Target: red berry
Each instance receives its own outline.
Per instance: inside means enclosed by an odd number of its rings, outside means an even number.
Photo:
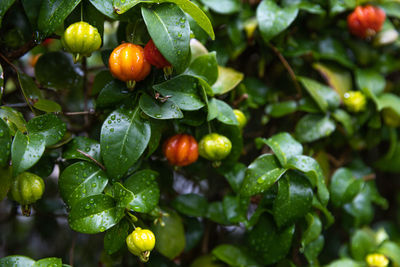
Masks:
[[[144,49],[144,54],[145,58],[149,63],[157,68],[162,68],[171,66],[171,65],[164,57],[157,48],[152,40],[150,38],[150,40],[146,45]]]
[[[171,165],[180,166],[185,166],[195,162],[198,158],[198,146],[197,142],[193,136],[186,134],[178,134],[173,136],[166,140],[163,146],[163,150],[164,154]]]
[[[385,12],[381,9],[374,6],[368,5],[363,7],[359,6],[347,17],[347,21],[350,32],[354,35],[359,37],[363,39],[373,36],[380,31],[384,22],[386,18]]]

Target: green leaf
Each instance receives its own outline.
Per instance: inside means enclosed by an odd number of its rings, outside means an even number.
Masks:
[[[1,1],[0,2],[0,29],[1,27],[2,20],[4,16],[4,15],[8,9],[12,6],[15,1],[16,0],[3,0]]]
[[[74,230],[83,233],[89,234],[93,234],[103,232],[108,229],[117,224],[121,220],[124,215],[124,209],[116,207],[116,204],[113,198],[107,195],[100,194],[96,195],[89,196],[80,200],[72,206],[68,219],[70,227]]]
[[[9,128],[7,124],[0,117],[0,167],[4,167],[8,166],[11,144],[11,136]]]
[[[327,86],[315,81],[308,78],[302,77],[298,77],[299,80],[306,89],[307,91],[315,101],[323,112],[325,112],[329,109],[337,108],[340,104],[340,96],[331,88]]]
[[[347,258],[343,258],[343,259],[336,260],[330,263],[327,267],[344,267],[342,266],[351,267],[361,267],[365,266],[365,265],[351,259]]]
[[[27,127],[29,134],[41,134],[43,137],[47,147],[55,144],[62,139],[66,131],[66,124],[54,114],[47,114],[35,117],[28,122]]]
[[[383,93],[378,97],[376,101],[377,103],[377,107],[379,111],[384,110],[382,109],[388,108],[392,109],[396,114],[400,116],[400,97],[396,95],[389,93]]]
[[[64,20],[73,10],[80,2],[82,0],[43,0],[42,3],[38,19],[38,28],[41,33],[45,36],[47,36],[54,32],[63,22]]]
[[[332,117],[337,121],[341,123],[349,136],[351,136],[353,135],[355,130],[351,115],[349,114],[345,111],[341,109],[337,109],[332,113]]]
[[[308,213],[311,207],[313,195],[313,192],[310,184],[305,176],[297,172],[290,171],[286,172],[284,177],[278,181],[278,194],[274,202],[273,207],[273,213],[274,219],[278,226],[279,227],[286,226],[294,223]]]
[[[185,110],[197,110],[201,108],[205,105],[202,101],[200,97],[198,92],[198,88],[197,79],[193,77],[186,75],[181,75],[162,83],[154,85],[153,86],[154,89],[159,92],[165,97],[169,97],[180,109]]]
[[[225,165],[227,166],[222,166],[216,170],[225,177],[232,188],[234,192],[239,193],[245,176],[245,174],[247,167],[242,163],[238,162],[231,166]]]
[[[206,215],[208,207],[208,203],[206,198],[200,195],[196,194],[186,194],[184,195],[180,195],[175,198],[172,203],[172,206],[179,212],[189,216],[198,217],[202,217]]]
[[[152,228],[155,235],[157,241],[155,246],[157,251],[164,256],[171,260],[177,256],[184,250],[185,246],[185,234],[184,229],[181,218],[176,212],[168,210],[168,216],[163,216],[161,219],[164,224],[163,226],[159,223],[155,224]]]
[[[292,238],[295,230],[295,226],[293,225],[286,228],[281,229],[277,229],[272,219],[269,215],[263,214],[260,218],[258,222],[254,227],[248,234],[248,239],[249,243],[259,259],[259,261],[266,265],[272,264],[277,262],[285,257],[289,251],[292,242]]]
[[[312,186],[317,186],[319,200],[321,201],[322,205],[326,206],[328,202],[329,198],[329,192],[326,186],[324,177],[323,172],[319,164],[314,158],[302,155],[297,155],[290,158],[288,164],[287,168],[298,170],[305,173],[309,180]]]
[[[72,207],[81,199],[89,196],[96,195],[102,193],[104,189],[108,183],[108,179],[104,171],[102,170],[96,165],[92,163],[80,161],[69,166],[61,173],[59,180],[59,187],[60,193],[63,199],[68,206]]]
[[[34,103],[38,100],[44,97],[43,96],[43,95],[31,77],[27,76],[26,74],[20,73],[18,71],[18,79],[24,96],[26,100]]]
[[[108,17],[116,20],[120,18],[116,12],[114,12],[113,4],[113,0],[89,0],[93,6],[95,6],[97,10],[98,10],[102,13]]]
[[[46,87],[53,88],[59,90],[75,90],[82,87],[82,83],[83,81],[81,72],[74,64],[71,56],[61,52],[49,52],[42,55],[38,60],[35,66],[35,76],[40,84]],[[45,3],[46,1],[42,2]]]
[[[241,189],[240,194],[244,196],[250,196],[261,193],[265,191],[271,187],[275,182],[279,180],[284,173],[285,173],[286,169],[282,168],[279,163],[275,156],[271,154],[265,154],[260,156],[248,166],[243,183]]]
[[[48,266],[55,267],[62,267],[62,260],[59,258],[52,257],[50,258],[45,258],[37,261],[33,266],[34,267],[50,267]]]
[[[118,251],[123,247],[125,246],[126,242],[126,238],[129,234],[129,223],[126,219],[122,219],[119,223],[108,230],[107,231],[104,238],[104,249],[108,254],[112,254]]]
[[[129,97],[129,92],[126,87],[126,84],[122,82],[115,80],[111,80],[102,88],[96,101],[96,107],[103,108],[107,107],[111,107],[122,102],[124,100]]]
[[[219,260],[224,262],[230,266],[239,266],[254,267],[258,267],[260,266],[248,252],[241,248],[233,245],[227,244],[223,244],[218,246],[212,250],[212,254]]]
[[[212,10],[217,13],[224,14],[231,14],[240,11],[241,6],[240,1],[236,0],[224,0],[220,1],[214,0],[201,0],[201,2]]]
[[[164,102],[157,100],[153,97],[152,97],[145,93],[143,93],[140,98],[139,103],[141,110],[147,115],[155,119],[165,120],[166,119],[176,119],[183,118],[183,114],[179,108],[172,100],[168,99]]]
[[[288,133],[283,132],[273,136],[268,139],[261,138],[257,139],[262,141],[271,148],[275,155],[278,159],[280,163],[283,167],[286,167],[289,158],[293,156],[300,155],[303,153],[303,149],[302,145],[298,142]]]
[[[294,21],[297,16],[298,12],[298,8],[294,5],[283,8],[279,7],[273,0],[264,0],[257,6],[257,18],[261,34],[265,42],[268,42],[274,37],[283,31]]]
[[[26,132],[26,122],[22,114],[19,112],[9,107],[3,106],[1,107],[0,108],[0,118],[4,120],[9,126],[10,127],[11,135],[15,135],[15,133],[17,129],[22,132]]]
[[[363,180],[355,178],[353,174],[350,169],[344,168],[339,168],[333,175],[331,179],[330,188],[332,203],[334,206],[339,207],[347,203],[352,201],[356,195],[360,192],[363,185]]]
[[[57,103],[53,101],[44,99],[39,99],[38,101],[34,103],[33,107],[37,109],[48,113],[57,112],[61,112],[62,109],[61,106]]]
[[[318,238],[308,244],[304,249],[304,254],[307,260],[310,264],[313,264],[314,262],[318,262],[317,257],[318,259],[318,256],[321,252],[323,248],[325,241],[325,239],[323,235],[320,235]]]
[[[212,52],[207,54],[199,56],[190,63],[189,67],[185,70],[184,74],[193,76],[201,79],[205,81],[207,84],[212,85],[217,81],[218,77],[218,65],[215,52]]]
[[[352,80],[351,73],[348,71],[333,65],[324,64],[320,63],[314,63],[313,66],[316,70],[318,70],[325,79],[328,84],[335,90],[342,99],[345,92],[352,90]]]
[[[146,213],[150,212],[155,208],[159,201],[160,193],[156,179],[160,175],[156,172],[151,170],[142,170],[137,172],[132,175],[124,182],[124,186],[134,194],[134,198],[129,204],[132,209],[137,212]]]
[[[125,209],[129,207],[129,203],[134,199],[134,195],[129,189],[125,188],[122,184],[117,182],[118,183],[114,183],[112,187],[113,194],[112,194],[117,203],[117,207]]]
[[[376,100],[376,96],[380,95],[383,91],[386,85],[386,81],[384,77],[381,73],[371,69],[357,69],[355,73],[356,83],[359,89],[366,95],[372,99]]]
[[[19,131],[17,131],[11,147],[11,155],[13,170],[13,175],[15,176],[23,172],[33,166],[37,162],[38,162],[44,151],[45,147],[45,141],[44,137],[40,134],[33,134],[25,135]]]
[[[329,136],[336,128],[335,124],[329,116],[318,115],[312,114],[308,114],[303,117],[300,120],[297,124],[295,130],[296,138],[301,142],[312,142],[325,137]]]
[[[92,88],[91,93],[91,95],[96,95],[110,82],[114,80],[113,76],[112,75],[109,70],[102,70],[97,73],[94,79]]]
[[[390,241],[385,241],[378,249],[377,253],[381,253],[388,257],[388,258],[396,264],[400,264],[400,248],[398,244],[394,242]]]
[[[28,257],[19,255],[11,255],[13,256],[8,256],[0,259],[0,267],[8,267],[12,266],[19,267],[19,266],[30,267],[34,266],[35,262],[34,260]]]
[[[223,200],[223,206],[224,212],[226,217],[230,223],[237,223],[241,222],[246,221],[247,217],[246,218],[247,212],[248,204],[248,199],[246,198],[240,198],[240,196],[234,196],[226,195]]]
[[[310,243],[315,240],[320,236],[322,229],[322,225],[321,221],[317,215],[313,213],[308,213],[305,218],[307,222],[307,227],[303,233],[302,234],[301,243],[303,248]]]
[[[136,107],[134,110],[120,109],[113,111],[104,122],[101,131],[101,135],[100,144],[102,157],[108,174],[113,178],[118,179],[123,176],[126,172],[138,159],[143,153],[149,142],[151,131],[149,122],[143,120],[140,116],[140,108]]]
[[[226,93],[232,90],[243,80],[244,76],[244,74],[235,70],[234,69],[220,66],[218,66],[218,78],[214,84],[212,85],[212,89],[215,95],[221,95]]]
[[[350,242],[350,249],[352,257],[356,260],[363,261],[369,253],[371,253],[375,251],[376,247],[375,240],[375,236],[373,232],[371,230],[367,229],[360,229],[355,232],[352,236]]]
[[[206,216],[209,219],[220,224],[227,225],[231,224],[225,214],[223,204],[222,202],[212,202],[208,204],[208,208]]]
[[[266,106],[265,110],[266,114],[274,118],[277,118],[282,117],[295,112],[296,110],[297,112],[297,106],[298,106],[297,102],[293,101],[282,101],[284,102],[273,103],[267,106]]]
[[[209,110],[208,120],[210,121],[215,115],[215,118],[225,124],[232,125],[237,125],[239,124],[234,113],[232,108],[225,102],[221,100],[214,98],[212,98],[209,102],[209,108],[212,111]]]
[[[77,136],[79,137],[76,137],[70,142],[66,145],[62,155],[64,159],[78,159],[87,161],[91,162],[92,160],[76,150],[79,150],[89,155],[101,163],[100,146],[99,142],[89,138],[81,136]]]
[[[151,8],[148,8],[142,5],[142,15],[150,35],[156,46],[164,57],[168,60],[177,71],[179,73],[185,69],[190,53],[189,45],[190,35],[190,30],[189,23],[184,12],[175,4],[166,3],[164,4],[159,4],[155,5]]]
[[[153,1],[135,0],[113,0],[113,8],[116,13],[121,14],[125,13],[127,11],[138,4],[142,2],[149,2],[151,3]]]

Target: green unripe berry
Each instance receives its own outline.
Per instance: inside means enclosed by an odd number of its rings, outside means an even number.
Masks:
[[[61,39],[62,44],[67,51],[73,54],[75,63],[83,56],[90,56],[92,52],[93,52],[99,49],[101,45],[101,37],[97,29],[89,24],[85,22],[81,21],[70,25],[65,31]]]
[[[216,133],[212,133],[207,135],[202,138],[199,144],[199,152],[200,156],[212,161],[219,161],[225,158],[229,155],[231,151],[232,145],[231,141],[226,137],[222,135]]]
[[[22,205],[27,205],[31,204],[35,202],[41,198],[44,192],[45,186],[43,179],[36,175],[28,172],[25,172],[18,175],[12,183],[10,192],[13,199]]]
[[[367,101],[365,96],[362,92],[358,91],[349,91],[344,94],[344,98],[343,101],[348,110],[355,113],[365,110],[366,105]]]
[[[239,124],[238,127],[241,129],[245,128],[244,127],[247,123],[247,119],[243,112],[242,111],[238,109],[234,109],[233,111]]]
[[[150,251],[154,248],[155,244],[155,236],[153,232],[147,229],[141,229],[140,227],[136,227],[136,228],[126,239],[126,243],[129,251],[133,254],[139,257],[141,261],[146,262],[148,261],[150,253]]]

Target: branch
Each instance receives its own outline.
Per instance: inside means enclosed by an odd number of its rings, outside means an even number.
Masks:
[[[281,62],[287,70],[294,84],[297,91],[298,96],[296,97],[301,98],[302,94],[301,87],[297,80],[296,76],[293,70],[287,61],[279,51],[276,47],[271,44],[269,44],[269,46],[274,52],[277,55]]]
[[[89,154],[82,151],[78,149],[77,150],[77,151],[86,157],[90,159],[96,164],[104,171],[106,170],[105,166],[103,165],[95,159],[90,155]]]

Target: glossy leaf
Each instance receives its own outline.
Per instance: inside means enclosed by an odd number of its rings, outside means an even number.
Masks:
[[[0,201],[2,201],[7,195],[9,191],[12,181],[13,181],[12,176],[12,172],[10,167],[1,167],[0,165]]]
[[[355,72],[357,87],[362,91],[368,96],[373,99],[377,96],[382,93],[386,85],[385,77],[378,72],[370,69],[365,69],[363,70],[359,69]]]
[[[72,208],[69,214],[68,220],[70,227],[74,230],[82,233],[93,234],[103,232],[108,229],[117,224],[122,218],[124,214],[124,209],[116,207],[116,204],[112,197],[107,195],[99,194],[90,196],[89,196],[80,200],[72,206]]]
[[[0,167],[4,167],[8,165],[9,158],[10,154],[11,142],[11,137],[8,125],[0,118]]]
[[[55,144],[62,139],[66,131],[66,124],[54,114],[46,114],[44,115],[38,116],[30,120],[27,125],[27,129],[30,134],[41,134],[45,140],[46,146],[50,146]]]
[[[198,87],[197,80],[193,77],[186,75],[181,75],[162,83],[154,85],[153,87],[156,91],[160,92],[162,96],[167,97],[173,101],[180,109],[185,110],[197,110],[203,107],[204,104],[199,96],[198,91]]]
[[[27,76],[27,75],[22,73],[18,73],[18,79],[24,96],[27,100],[31,102],[35,102],[40,99],[43,98],[43,95],[31,77]]]
[[[322,204],[322,205],[326,206],[328,202],[329,198],[329,192],[326,186],[323,172],[319,164],[314,158],[302,155],[297,155],[290,158],[287,167],[293,169],[298,170],[304,173],[308,178],[312,186],[317,186],[317,191],[318,197]]]
[[[282,168],[279,163],[275,156],[270,154],[265,154],[260,156],[248,166],[243,183],[241,189],[240,194],[244,196],[250,196],[261,193],[265,191],[271,187],[275,182],[279,180],[284,173],[285,173],[286,169]]]
[[[103,124],[101,134],[100,144],[102,157],[108,174],[117,179],[121,177],[138,159],[142,154],[147,146],[151,133],[149,122],[143,120],[140,116],[140,110],[138,106],[134,110],[120,109],[116,110],[110,114]]]
[[[61,25],[64,20],[73,10],[80,2],[82,0],[43,0],[42,3],[38,19],[38,28],[44,36],[50,35],[52,33]]]
[[[219,95],[224,94],[232,90],[242,81],[244,77],[243,73],[237,71],[231,68],[229,68],[218,66],[218,78],[214,84],[212,86],[213,91],[215,95]]]
[[[311,207],[313,195],[312,189],[310,184],[305,176],[296,172],[290,171],[285,174],[283,178],[278,181],[278,194],[274,202],[273,207],[273,213],[274,219],[278,226],[279,227],[292,224],[296,222],[300,218],[307,214]]]
[[[272,117],[277,118],[282,117],[289,114],[294,113],[297,109],[298,104],[294,101],[282,101],[284,102],[273,103],[267,106],[265,109],[266,114]]]
[[[33,266],[34,267],[47,267],[51,266],[58,267],[62,267],[62,260],[59,258],[52,257],[50,258],[45,258],[37,261]]]
[[[17,129],[22,132],[26,132],[26,122],[22,114],[19,112],[9,107],[3,106],[1,107],[0,108],[0,118],[8,124],[10,128],[11,134],[11,135],[15,135],[15,133]]]
[[[172,204],[175,209],[180,212],[188,216],[201,217],[205,215],[207,211],[207,207],[208,203],[206,198],[200,195],[196,194],[186,194],[184,195],[180,195],[173,200]]]
[[[302,145],[293,138],[290,134],[285,132],[274,135],[268,139],[258,139],[260,140],[271,148],[275,155],[278,159],[280,163],[283,167],[286,167],[289,158],[293,156],[300,155],[303,153],[303,149]]]
[[[236,0],[224,0],[220,1],[212,0],[201,0],[202,3],[217,13],[224,14],[231,14],[239,11],[241,6],[240,1]]]
[[[126,84],[122,82],[115,80],[111,80],[104,86],[100,92],[96,102],[96,106],[100,108],[111,107],[117,104],[122,102],[124,100],[129,97],[129,92],[126,87]]]
[[[299,79],[302,84],[306,89],[307,91],[315,101],[318,105],[322,111],[326,112],[329,108],[335,108],[339,106],[340,102],[340,98],[338,94],[331,88],[313,80],[304,77],[300,77]]]
[[[262,215],[257,223],[252,230],[248,233],[248,239],[249,243],[254,250],[254,251],[261,262],[266,265],[275,263],[284,258],[290,249],[295,228],[294,225],[284,228],[280,230],[275,226],[275,224],[270,216]]]
[[[390,241],[386,241],[378,248],[378,252],[383,254],[385,255],[392,261],[396,264],[399,264],[400,262],[400,247],[397,243]]]
[[[59,185],[60,193],[63,199],[68,206],[73,207],[79,200],[89,196],[96,195],[102,193],[104,189],[108,183],[108,179],[104,171],[102,170],[96,165],[92,163],[80,161],[69,166],[61,173],[59,180]]]
[[[257,6],[257,18],[262,37],[265,42],[269,42],[273,38],[284,30],[294,21],[297,16],[298,12],[298,8],[294,5],[283,8],[279,6],[272,0],[264,0]]]
[[[248,252],[241,248],[233,245],[227,244],[222,244],[213,249],[212,254],[219,260],[224,262],[230,266],[237,266],[256,267],[260,266]]]
[[[37,109],[48,113],[57,112],[61,112],[62,109],[60,105],[56,102],[50,100],[44,99],[39,99],[38,101],[34,103],[33,107]]]
[[[25,135],[19,131],[17,131],[11,147],[11,156],[14,176],[18,175],[31,167],[37,162],[38,162],[44,151],[45,147],[45,141],[44,137],[40,134],[33,134]]]
[[[93,6],[95,6],[97,10],[98,10],[102,13],[108,17],[113,19],[117,19],[119,18],[117,13],[115,12],[114,11],[113,4],[113,0],[89,0]]]
[[[125,209],[129,207],[129,203],[134,199],[134,194],[128,189],[121,184],[121,183],[118,182],[113,184],[112,189],[113,194],[112,195],[115,200],[116,200],[116,204],[118,208],[122,208]]]
[[[150,7],[142,6],[142,15],[147,27],[149,33],[156,46],[164,57],[169,61],[179,73],[183,71],[187,63],[189,55],[189,50],[190,30],[189,23],[184,12],[175,4],[165,3]]]
[[[169,216],[164,216],[161,218],[164,225],[163,227],[160,223],[155,224],[152,228],[155,235],[157,241],[155,246],[157,251],[161,254],[169,259],[173,259],[183,251],[185,247],[185,236],[183,224],[181,219],[177,213],[173,211],[168,211]]]
[[[30,267],[34,266],[35,262],[34,260],[28,257],[19,255],[11,255],[13,256],[8,256],[0,259],[0,267],[19,266],[23,266]]]
[[[238,125],[238,122],[232,108],[226,103],[223,101],[219,100],[215,98],[212,98],[209,102],[209,113],[208,120],[215,118],[223,123],[230,125]]]
[[[203,55],[199,56],[192,61],[187,69],[185,70],[185,74],[200,78],[210,85],[212,85],[217,81],[218,75],[218,65],[215,52],[212,52],[205,55]]]
[[[141,110],[147,115],[155,119],[176,119],[183,118],[183,114],[179,108],[177,104],[175,104],[172,100],[168,99],[164,102],[162,102],[152,97],[145,93],[141,95],[139,103]]]
[[[296,137],[300,142],[312,142],[317,140],[328,136],[334,131],[336,127],[334,122],[327,116],[317,115],[311,114],[307,114],[297,123],[295,131]]]
[[[335,90],[342,99],[345,92],[353,90],[352,89],[352,80],[350,72],[347,71],[338,67],[326,64],[318,63],[316,63],[312,66],[317,70],[318,70],[325,79],[328,84]]]
[[[333,174],[330,185],[330,190],[332,198],[332,204],[338,207],[353,200],[353,199],[361,190],[363,183],[362,179],[356,179],[350,169],[344,168],[340,168]]]
[[[137,212],[146,213],[150,212],[155,208],[159,201],[160,193],[156,179],[158,177],[158,173],[154,171],[148,169],[146,170],[142,170],[137,172],[132,175],[124,182],[124,186],[134,194],[134,198],[129,203],[130,208]]]
[[[322,223],[318,216],[316,214],[310,213],[308,214],[307,214],[305,218],[307,222],[307,227],[303,233],[302,236],[301,243],[303,248],[310,243],[318,238],[321,233],[322,229]]]
[[[100,147],[100,146],[99,142],[89,138],[81,136],[77,136],[70,142],[65,146],[65,150],[63,152],[63,158],[68,159],[78,159],[87,161],[91,162],[92,160],[84,155],[77,150],[79,150],[89,155],[96,160],[100,162],[101,162]]]
[[[227,180],[230,185],[234,191],[234,192],[239,193],[244,179],[247,166],[242,163],[236,163],[232,166],[220,166],[222,167],[218,169],[218,172],[222,174]]]
[[[337,121],[341,123],[349,136],[353,135],[354,131],[355,131],[353,121],[351,115],[345,111],[341,109],[337,109],[332,113],[332,117]]]
[[[355,232],[352,236],[350,242],[350,249],[352,257],[356,260],[357,260],[361,261],[365,259],[368,254],[374,252],[375,244],[375,238],[373,232],[370,230],[365,229],[360,229]]]
[[[81,88],[82,84],[82,75],[81,73],[74,64],[71,56],[61,52],[50,52],[46,53],[39,58],[35,66],[35,76],[38,82],[43,86],[60,90],[66,89],[67,90],[73,90],[77,88]],[[46,1],[42,2],[45,3]]]
[[[129,234],[129,222],[124,219],[119,222],[119,223],[108,230],[107,231],[104,238],[104,249],[108,254],[112,254],[118,251],[123,247],[125,246],[126,242],[126,238]]]

